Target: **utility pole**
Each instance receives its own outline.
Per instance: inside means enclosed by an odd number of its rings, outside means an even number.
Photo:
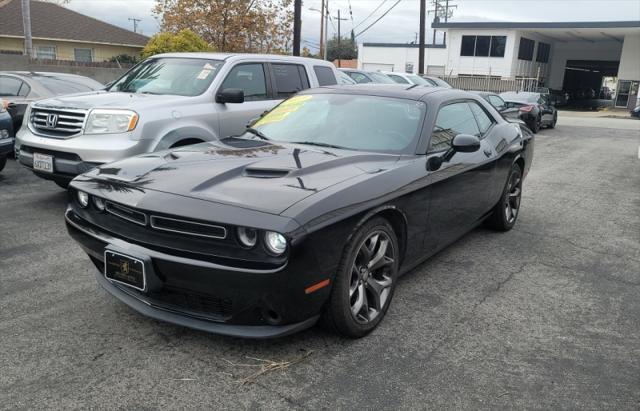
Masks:
[[[348,20],[345,18],[343,19],[339,16],[341,15],[340,10],[339,8],[337,11],[337,40],[338,60],[338,67],[341,67],[341,59],[342,55],[341,48],[341,20]]]
[[[420,14],[419,18],[420,22],[419,35],[419,47],[418,70],[418,74],[424,74],[424,65],[425,43],[425,32],[426,10],[426,0],[420,0]]]
[[[324,19],[324,29],[325,27],[324,38],[325,42],[324,43],[324,49],[323,60],[327,60],[328,52],[328,27],[329,21],[328,19],[330,15],[329,8],[329,0],[325,0],[325,8],[323,17]]]
[[[320,12],[321,16],[320,23],[320,43],[319,54],[320,56],[324,56],[324,31],[325,9],[325,0],[321,0],[321,8]]]
[[[294,0],[294,24],[293,31],[294,29],[293,38],[293,56],[300,56],[300,48],[301,26],[301,16],[302,0]]]
[[[128,18],[128,20],[133,22],[134,33],[137,33],[137,29],[138,23],[139,21],[140,23],[141,19],[132,18]]]
[[[31,21],[30,6],[30,0],[22,0],[21,4],[22,10],[23,23],[24,41],[24,54],[30,57],[34,57],[33,47],[32,42]]]

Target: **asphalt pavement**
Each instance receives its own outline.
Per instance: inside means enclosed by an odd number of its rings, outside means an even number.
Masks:
[[[556,130],[543,130],[537,135],[534,163],[524,186],[522,210],[514,230],[504,234],[478,228],[401,279],[388,315],[376,331],[361,340],[343,340],[318,328],[278,340],[256,341],[221,337],[166,324],[139,315],[103,291],[95,281],[95,267],[66,233],[63,218],[67,194],[50,182],[40,180],[11,161],[0,175],[0,409],[294,409],[491,409],[502,408],[557,409],[640,409],[640,196],[639,121],[610,119],[589,125],[561,117]]]

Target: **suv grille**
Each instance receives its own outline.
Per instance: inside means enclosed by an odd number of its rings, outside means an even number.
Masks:
[[[78,110],[56,109],[32,107],[30,119],[31,124],[34,129],[41,134],[53,137],[66,137],[78,134],[82,130],[87,112],[84,110]]]

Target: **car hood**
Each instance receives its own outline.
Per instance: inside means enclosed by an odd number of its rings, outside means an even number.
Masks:
[[[375,173],[391,167],[397,162],[399,156],[348,150],[326,149],[306,145],[288,144],[268,144],[244,139],[244,148],[231,147],[219,142],[210,142],[134,157],[99,167],[86,174],[85,177],[122,183],[127,187],[139,190],[153,190],[215,202],[233,205],[278,215],[296,203],[331,186],[366,173]]]
[[[111,108],[138,110],[168,104],[178,104],[183,100],[188,99],[188,97],[171,95],[159,95],[132,93],[116,92],[109,92],[101,90],[91,92],[68,95],[50,98],[38,101],[36,105],[43,108],[74,109]]]

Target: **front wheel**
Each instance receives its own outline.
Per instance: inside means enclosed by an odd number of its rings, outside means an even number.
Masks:
[[[396,235],[388,221],[380,217],[376,217],[359,228],[346,246],[340,262],[329,300],[323,315],[323,323],[333,331],[346,337],[359,338],[368,334],[380,323],[390,305],[395,288],[399,264],[399,249]]]
[[[554,113],[553,119],[549,126],[550,129],[554,129],[556,125],[557,121],[557,113],[558,112]]]
[[[522,169],[515,163],[511,169],[507,182],[500,200],[494,207],[490,216],[486,221],[486,225],[490,228],[501,231],[508,231],[513,228],[517,219],[521,202],[522,184]]]

